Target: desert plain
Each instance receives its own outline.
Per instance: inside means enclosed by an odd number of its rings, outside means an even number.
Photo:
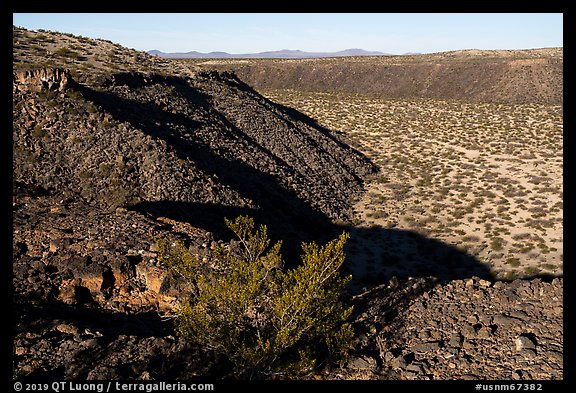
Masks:
[[[260,91],[267,97],[305,113],[325,127],[345,134],[355,148],[368,156],[381,170],[367,182],[365,194],[353,201],[355,224],[348,251],[354,276],[367,276],[419,275],[432,269],[439,275],[443,269],[451,271],[460,267],[429,262],[434,256],[412,244],[411,236],[395,236],[394,233],[415,233],[451,245],[474,259],[491,275],[499,279],[510,279],[563,274],[563,107],[559,105],[482,103],[423,98],[393,99],[351,93],[307,92],[284,89]],[[366,228],[383,229],[379,231],[362,231]]]

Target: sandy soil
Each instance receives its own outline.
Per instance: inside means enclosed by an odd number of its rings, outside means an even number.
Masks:
[[[531,277],[544,274],[563,275],[563,150],[563,107],[534,104],[512,105],[470,103],[425,99],[389,100],[353,95],[276,90],[263,92],[269,98],[300,110],[330,129],[342,131],[351,139],[353,145],[373,160],[382,171],[366,184],[367,192],[354,203],[357,229],[352,232],[349,250],[353,273],[366,276],[421,273],[425,270],[467,268],[471,266],[447,264],[424,267],[431,247],[415,247],[410,236],[401,236],[409,231],[452,246],[474,258],[497,278]]]

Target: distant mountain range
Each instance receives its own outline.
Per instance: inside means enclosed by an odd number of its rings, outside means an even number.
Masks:
[[[204,53],[193,51],[182,53],[167,53],[157,50],[151,50],[146,53],[165,58],[311,58],[334,57],[357,56],[394,56],[391,54],[375,51],[368,51],[361,49],[348,49],[336,52],[308,52],[297,50],[290,50],[284,49],[277,51],[269,51],[256,53],[236,54],[232,54],[225,52],[216,52]]]

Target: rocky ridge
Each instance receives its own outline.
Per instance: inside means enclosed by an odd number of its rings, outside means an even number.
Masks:
[[[109,208],[127,205],[154,213],[178,215],[187,207],[193,209],[203,205],[228,212],[245,210],[283,216],[288,212],[299,212],[301,217],[318,216],[345,219],[348,199],[360,190],[362,178],[375,170],[369,161],[344,143],[340,136],[323,129],[304,116],[293,117],[288,110],[265,99],[231,74],[203,72],[192,78],[166,77],[154,74],[120,73],[100,77],[96,86],[77,84],[70,76],[66,77],[66,91],[60,92],[62,86],[35,91],[43,83],[40,76],[23,84],[20,74],[15,74],[14,169],[15,180],[38,185],[58,193],[79,195],[91,205]],[[61,71],[41,69],[36,75],[57,74]]]

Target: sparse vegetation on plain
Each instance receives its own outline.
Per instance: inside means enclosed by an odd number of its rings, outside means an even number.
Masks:
[[[367,192],[355,206],[358,222],[388,228],[393,221],[395,228],[426,231],[430,237],[456,246],[468,243],[481,243],[486,247],[465,249],[488,266],[499,278],[524,277],[543,272],[561,274],[562,226],[562,167],[563,123],[562,106],[535,104],[499,104],[427,99],[385,99],[357,94],[307,92],[288,90],[269,90],[262,93],[272,99],[302,111],[329,128],[339,130],[351,140],[351,144],[367,155],[379,166],[381,171],[367,186]],[[537,268],[537,259],[528,257],[529,252],[545,257],[546,263]],[[357,258],[362,261],[364,254],[358,253]],[[510,272],[510,267],[521,268]],[[508,259],[499,257],[502,252]]]

